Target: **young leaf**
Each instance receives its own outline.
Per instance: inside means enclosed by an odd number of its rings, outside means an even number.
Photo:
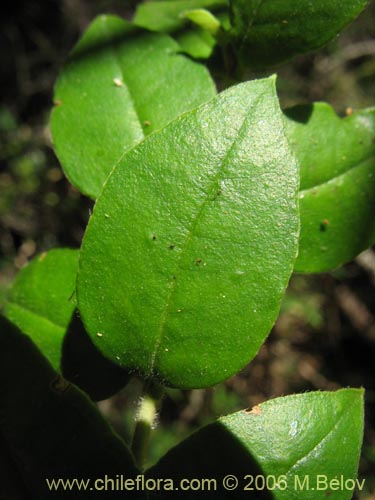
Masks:
[[[359,111],[343,119],[339,118],[329,105],[322,103],[316,103],[312,106],[297,106],[285,111],[286,131],[300,164],[301,185],[300,198],[301,229],[299,255],[295,265],[295,270],[305,272],[323,272],[339,266],[351,260],[363,250],[375,242],[375,113],[375,109]]]
[[[181,51],[189,55],[194,58],[199,59],[206,59],[210,57],[216,44],[216,40],[206,31],[199,27],[195,27],[191,29],[186,29],[178,32],[174,36],[181,49]]]
[[[153,131],[164,126],[180,114],[199,105],[215,95],[214,85],[205,67],[179,54],[180,46],[168,35],[148,33],[114,16],[100,16],[90,26],[74,50],[56,85],[55,94],[55,107],[52,115],[51,126],[56,152],[70,181],[85,194],[93,198],[97,197],[111,169],[124,153]]]
[[[220,26],[220,21],[209,11],[205,9],[194,9],[186,11],[182,16],[189,20],[209,33],[213,35],[219,30]]]
[[[320,48],[336,36],[345,26],[356,18],[366,5],[368,0],[303,0],[296,1],[286,0],[271,1],[253,0],[229,0],[232,24],[230,35],[233,41],[233,48],[245,64],[254,68],[262,68],[272,66],[287,60],[294,56]]]
[[[216,489],[212,482],[209,496],[211,500],[229,497],[237,499],[276,500],[318,500],[328,497],[333,500],[351,500],[355,486],[363,487],[363,482],[356,479],[363,429],[363,391],[356,389],[345,389],[335,392],[315,392],[278,398],[264,403],[248,411],[243,411],[221,418],[216,422],[203,428],[172,449],[153,467],[147,472],[147,477],[160,478],[173,478],[178,485],[178,480],[196,478],[215,479]],[[188,492],[182,496],[186,499],[195,498],[195,492]],[[230,489],[238,479],[237,487]]]
[[[298,176],[296,164],[287,144],[275,89],[275,81],[272,77],[232,87],[208,103],[178,118],[167,127],[149,137],[127,155],[113,171],[97,203],[83,241],[77,285],[79,308],[86,328],[97,347],[110,359],[147,377],[156,377],[167,385],[185,388],[210,386],[229,377],[245,365],[256,353],[275,321],[282,296],[290,275],[296,253],[299,223],[297,204]]]
[[[137,8],[133,21],[139,26],[152,30],[162,32],[172,32],[181,28],[185,23],[184,12],[195,9],[208,9],[214,12],[219,9],[226,9],[228,5],[228,0],[173,0],[171,1],[165,0],[163,1],[147,2],[140,4]]]
[[[5,316],[20,328],[22,332],[30,336],[35,343],[55,368],[59,371],[61,356],[61,350],[63,339],[75,307],[74,291],[78,264],[78,251],[70,249],[54,249],[35,257],[32,262],[22,269],[17,276],[7,296],[4,311]]]
[[[0,428],[12,456],[23,479],[37,499],[96,498],[103,497],[105,475],[115,479],[117,474],[122,474],[133,479],[138,473],[130,452],[120,438],[116,435],[84,393],[57,374],[28,337],[23,335],[16,327],[4,318],[0,317]],[[71,496],[61,487],[56,491],[49,490],[46,480],[60,479],[92,480],[87,489],[74,485]],[[128,499],[141,499],[146,497],[143,493],[134,491],[127,494]],[[115,492],[108,490],[107,498],[119,497],[123,498],[123,491]],[[99,479],[98,489],[94,488],[95,479]]]

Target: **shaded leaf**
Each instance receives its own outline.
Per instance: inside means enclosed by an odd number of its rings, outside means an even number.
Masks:
[[[71,317],[76,306],[75,287],[78,264],[78,251],[69,249],[54,249],[40,255],[20,271],[7,296],[4,311],[4,315],[20,328],[23,333],[28,334],[58,372],[61,368],[65,377],[85,391],[95,400],[106,399],[125,386],[129,379],[129,374],[109,361],[95,348],[77,316]]]
[[[62,488],[52,493],[46,483],[46,479],[98,479],[123,474],[131,478],[138,474],[131,455],[125,445],[109,426],[84,393],[57,374],[27,336],[22,335],[17,328],[0,316],[0,428],[12,456],[24,481],[28,484],[38,500],[53,498],[61,499],[72,498],[112,498],[117,495],[123,497],[123,491],[98,491],[73,488],[71,494]],[[142,492],[128,492],[127,498],[144,498]]]
[[[177,116],[211,98],[215,93],[214,85],[205,67],[179,54],[179,45],[167,35],[146,32],[114,16],[99,16],[90,26],[78,43],[60,76],[55,89],[55,107],[52,114],[51,127],[56,152],[70,181],[82,192],[94,198],[100,193],[104,182],[113,167],[122,155],[154,130],[162,127]]]
[[[275,90],[274,77],[233,87],[208,103],[179,118],[128,153],[109,178],[95,208],[83,241],[77,285],[79,308],[84,323],[92,339],[103,354],[117,363],[146,377],[156,377],[167,385],[185,388],[209,386],[224,380],[242,368],[256,353],[275,321],[296,253],[299,224],[296,199],[298,186],[297,168],[283,132],[282,119]]]
[[[32,493],[26,487],[10,454],[6,443],[1,433],[0,434],[0,479],[1,477],[0,486],[0,500],[30,500],[32,498]]]
[[[370,109],[356,112],[351,115],[341,119],[328,104],[316,103],[312,106],[299,106],[286,110],[286,131],[300,164],[301,177],[300,196],[301,229],[299,255],[295,265],[295,270],[305,272],[323,272],[339,266],[351,260],[375,241],[375,109]]]
[[[4,309],[4,315],[22,330],[21,331],[31,337],[34,342],[49,360],[55,369],[59,370],[61,357],[61,348],[63,339],[75,307],[75,284],[78,265],[78,251],[70,249],[54,249],[35,257],[30,263],[19,272],[6,298]]]
[[[220,418],[217,422],[204,427],[171,450],[153,467],[147,473],[147,477],[162,478],[173,478],[176,485],[180,479],[193,478],[215,479],[217,487],[202,493],[202,497],[209,494],[210,499],[229,497],[237,499],[241,498],[284,500],[318,500],[328,497],[334,500],[349,500],[352,496],[356,478],[363,431],[363,390],[345,389],[335,392],[314,392],[274,399],[257,406],[250,411],[242,411]],[[230,491],[223,488],[224,477],[234,474],[239,486]],[[196,497],[196,491],[184,492],[178,491],[158,498],[181,497],[189,499]],[[346,481],[344,489],[336,484],[341,476]],[[233,479],[226,484],[234,484]]]
[[[336,36],[343,28],[357,17],[367,4],[367,0],[301,0],[297,2],[288,0],[269,1],[259,0],[229,0],[232,24],[232,29],[230,34],[234,51],[238,54],[243,63],[253,68],[263,68],[278,64],[298,55],[320,48]]]
[[[78,314],[74,314],[65,336],[62,348],[62,353],[61,368],[63,376],[86,392],[94,401],[98,401],[106,399],[110,397],[126,386],[130,378],[128,372],[104,357],[101,353],[95,346],[85,330],[81,320]]]

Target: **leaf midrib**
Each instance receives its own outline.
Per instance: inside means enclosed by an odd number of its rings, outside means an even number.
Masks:
[[[172,274],[177,276],[177,269],[179,269],[182,261],[186,254],[188,248],[193,239],[194,232],[203,213],[216,188],[219,179],[226,161],[237,143],[244,129],[251,111],[263,97],[263,93],[254,100],[249,109],[240,126],[232,143],[226,152],[223,159],[220,162],[216,173],[211,178],[211,187],[202,202],[200,207],[192,221],[189,230],[187,231],[186,242],[178,258],[176,268]],[[150,376],[154,375],[154,371],[156,362],[157,355],[163,339],[166,324],[168,319],[170,307],[172,302],[172,298],[176,289],[178,279],[173,279],[168,282],[169,291],[166,300],[165,306],[162,313],[160,321],[160,326],[151,356],[150,367]]]
[[[345,411],[341,411],[341,413],[339,417],[336,421],[333,426],[329,428],[328,432],[325,433],[323,437],[320,438],[316,444],[314,444],[312,448],[306,453],[301,457],[297,459],[293,465],[284,473],[286,476],[290,474],[290,472],[294,470],[300,464],[306,460],[325,440],[327,440],[330,435],[336,430],[343,419],[345,415]]]

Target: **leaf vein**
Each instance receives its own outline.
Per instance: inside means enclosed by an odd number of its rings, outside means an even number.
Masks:
[[[212,176],[211,183],[211,187],[208,191],[199,209],[193,219],[190,227],[187,232],[186,241],[184,247],[181,252],[177,264],[177,269],[181,267],[181,263],[193,238],[197,226],[205,209],[210,203],[211,198],[217,188],[217,183],[224,169],[225,164],[237,143],[244,130],[247,120],[248,115],[244,117],[242,122],[232,143],[226,152],[223,159],[220,162],[216,173]],[[168,284],[169,291],[166,300],[165,306],[162,313],[160,321],[160,326],[151,357],[150,366],[150,376],[154,375],[157,355],[162,342],[165,328],[170,310],[173,295],[175,294],[177,279],[171,279]],[[253,102],[251,108],[254,108],[263,96],[259,95]],[[247,113],[250,114],[250,108]],[[177,273],[175,270],[175,276]]]

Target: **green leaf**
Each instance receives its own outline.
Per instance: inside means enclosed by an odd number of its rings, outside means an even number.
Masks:
[[[180,114],[199,105],[215,95],[214,85],[205,67],[179,54],[180,46],[168,35],[148,33],[114,16],[100,16],[90,26],[74,50],[56,85],[55,94],[55,107],[52,114],[51,127],[56,152],[70,181],[85,194],[94,198],[98,196],[109,173],[125,152],[133,147],[153,131],[164,126]]]
[[[220,498],[286,500],[319,500],[328,497],[333,500],[350,500],[355,485],[363,486],[363,480],[356,483],[356,478],[363,431],[363,390],[353,389],[345,389],[335,392],[314,392],[273,399],[256,407],[251,411],[242,411],[220,418],[217,422],[204,427],[171,450],[152,468],[146,473],[149,478],[173,478],[178,485],[177,480],[193,478],[216,479],[216,490],[211,482],[210,499]],[[238,479],[238,486],[230,491],[223,488],[223,482],[230,473]],[[195,498],[195,492],[187,492],[182,498]],[[232,477],[226,484],[233,485],[234,481]]]
[[[281,299],[295,259],[299,225],[297,206],[298,177],[297,166],[287,144],[275,89],[275,78],[271,78],[234,86],[208,103],[182,116],[129,152],[113,171],[96,205],[83,241],[77,285],[79,307],[85,327],[96,345],[110,359],[147,377],[156,377],[167,385],[185,388],[209,386],[226,379],[244,366],[256,353],[276,319]]]
[[[133,21],[137,25],[154,31],[171,32],[178,30],[185,24],[184,12],[194,9],[208,9],[214,12],[228,6],[228,0],[174,0],[172,1],[163,1],[147,2],[140,4],[137,8]]]
[[[62,342],[75,307],[74,291],[78,264],[78,251],[70,249],[55,249],[38,256],[19,272],[7,296],[4,311],[5,316],[20,328],[22,332],[30,336],[57,371],[60,366]]]
[[[312,106],[299,106],[286,110],[286,131],[300,164],[301,174],[300,208],[301,216],[301,230],[299,255],[295,265],[295,270],[305,272],[323,272],[339,266],[351,260],[363,250],[375,242],[375,109],[363,110],[341,119],[328,104],[316,103]]]
[[[202,28],[206,31],[213,35],[219,30],[220,26],[220,21],[209,11],[205,9],[193,9],[184,12],[182,16],[191,21]]]
[[[232,25],[231,35],[234,49],[245,64],[254,68],[262,68],[275,65],[301,54],[320,48],[332,39],[349,23],[355,19],[367,4],[367,0],[302,0],[297,1],[285,0],[272,1],[254,0],[229,0],[231,13]]]
[[[181,50],[192,57],[198,59],[206,59],[210,57],[216,44],[216,40],[206,31],[198,27],[193,28],[195,29],[186,29],[179,32],[175,34],[175,38],[177,42],[180,46]]]
[[[123,442],[113,431],[87,396],[56,373],[27,336],[21,334],[18,329],[4,318],[0,317],[0,430],[23,479],[38,499],[56,498],[64,500],[70,497],[62,487],[52,493],[47,486],[46,479],[104,479],[105,474],[112,478],[116,478],[116,474],[122,474],[126,477],[133,478],[138,474],[131,454]],[[72,488],[72,498],[103,498],[103,491],[83,490]],[[136,499],[144,498],[143,492],[134,492],[127,493],[127,498]],[[116,493],[111,492],[108,498],[113,498]]]

